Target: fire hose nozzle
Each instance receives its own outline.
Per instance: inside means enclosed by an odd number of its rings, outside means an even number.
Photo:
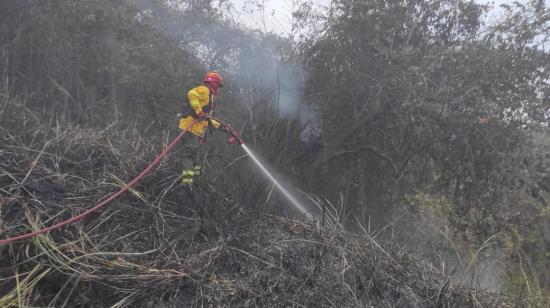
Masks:
[[[242,145],[243,143],[242,138],[241,140],[240,135],[238,130],[234,129],[229,125],[225,125],[223,130],[231,136],[228,139],[228,143],[231,144],[236,144]]]
[[[243,143],[242,139],[240,137],[239,133],[236,131],[232,131],[228,140],[228,143],[231,144],[235,144],[242,145]]]

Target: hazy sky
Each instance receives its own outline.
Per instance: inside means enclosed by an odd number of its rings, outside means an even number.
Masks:
[[[265,8],[263,12],[263,17],[261,12],[249,13],[245,11],[255,7],[251,5],[250,0],[231,0],[235,7],[242,15],[242,22],[251,27],[269,31],[273,31],[282,34],[288,34],[290,30],[292,20],[291,13],[294,10],[293,3],[299,3],[299,0],[264,0]],[[503,10],[498,7],[502,4],[510,4],[514,2],[513,0],[474,0],[479,3],[492,5],[494,8],[488,15],[488,19],[494,19]],[[321,0],[317,1],[322,5],[328,5],[331,0]],[[529,0],[515,0],[520,3],[527,3]]]

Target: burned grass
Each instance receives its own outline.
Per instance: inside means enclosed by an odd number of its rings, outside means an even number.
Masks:
[[[410,256],[393,243],[380,243],[368,235],[351,234],[327,217],[319,222],[279,217],[250,210],[248,206],[234,202],[221,186],[215,187],[204,181],[188,188],[179,184],[182,156],[175,153],[128,193],[85,220],[55,231],[28,240],[0,246],[0,307],[26,306],[157,307],[212,306],[277,307],[285,306],[338,307],[505,307],[507,299],[454,284],[446,277],[442,277],[423,262]],[[55,125],[46,125],[19,109],[22,118],[6,120],[0,130],[0,230],[2,239],[71,217],[94,205],[108,194],[120,188],[144,167],[168,138],[161,138],[162,142],[152,143],[142,138],[136,130],[111,128],[103,131]]]

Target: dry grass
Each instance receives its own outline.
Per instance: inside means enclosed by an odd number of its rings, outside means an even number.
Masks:
[[[366,231],[361,235],[352,234],[341,228],[339,214],[330,204],[321,205],[325,215],[315,223],[263,214],[249,210],[223,193],[224,186],[214,187],[205,182],[190,189],[180,186],[178,176],[182,161],[181,155],[172,155],[130,192],[88,219],[52,233],[0,247],[0,306],[66,306],[129,307],[150,305],[160,307],[203,306],[334,306],[341,307],[364,306],[387,307],[505,307],[505,299],[453,284],[447,277],[442,277],[421,261],[406,254],[395,244],[379,242]],[[106,195],[122,186],[142,168],[162,145],[142,139],[136,129],[115,127],[102,131],[42,123],[21,106],[11,105],[0,115],[5,119],[0,130],[0,230],[2,238],[42,227],[72,216],[94,205]]]

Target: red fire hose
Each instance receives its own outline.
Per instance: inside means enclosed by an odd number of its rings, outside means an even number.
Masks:
[[[135,178],[120,190],[112,194],[106,199],[92,208],[89,209],[78,215],[58,223],[42,229],[12,237],[0,240],[0,245],[6,244],[12,242],[29,238],[37,235],[46,233],[64,226],[81,220],[90,214],[105,206],[114,200],[132,187],[137,183],[155,166],[162,160],[165,156],[179,141],[197,120],[195,120],[187,129],[182,131],[171,143],[167,145],[159,155]]]

